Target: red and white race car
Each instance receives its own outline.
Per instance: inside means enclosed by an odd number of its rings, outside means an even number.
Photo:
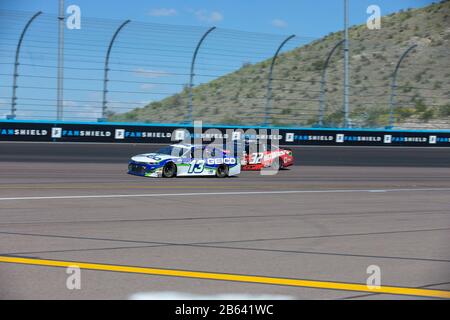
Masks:
[[[288,149],[284,149],[268,144],[258,144],[246,141],[243,149],[243,155],[241,161],[241,171],[258,171],[262,169],[271,167],[278,170],[294,165],[294,159],[293,155],[292,150]]]

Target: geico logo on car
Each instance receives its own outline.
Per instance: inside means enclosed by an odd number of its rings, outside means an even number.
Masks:
[[[210,158],[211,159],[207,159],[207,164],[210,165],[227,164],[234,164],[236,163],[236,159],[234,158],[218,158],[214,159]]]

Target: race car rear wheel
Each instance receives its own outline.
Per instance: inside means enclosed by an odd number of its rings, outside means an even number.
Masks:
[[[219,165],[219,166],[216,171],[216,176],[219,178],[223,178],[228,177],[229,173],[229,167],[226,165]]]
[[[162,173],[163,177],[167,178],[171,178],[176,176],[177,169],[176,165],[172,162],[168,162],[163,168],[163,172]]]
[[[281,158],[279,158],[275,159],[272,163],[272,167],[278,171],[282,170],[283,169],[282,160]]]

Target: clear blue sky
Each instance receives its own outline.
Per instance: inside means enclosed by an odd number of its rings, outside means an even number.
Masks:
[[[197,58],[194,85],[207,82],[238,69],[245,63],[255,63],[271,58],[277,47],[287,34],[297,34],[296,38],[290,41],[282,50],[287,51],[310,42],[312,37],[317,38],[343,29],[343,0],[283,0],[279,1],[259,0],[126,0],[65,0],[65,7],[76,3],[81,9],[82,17],[81,30],[66,30],[65,35],[65,78],[64,91],[65,115],[74,119],[96,119],[101,111],[104,60],[107,47],[112,35],[118,24],[127,19],[133,20],[120,34],[115,43],[110,62],[108,108],[116,112],[123,112],[164,98],[180,91],[189,81],[191,58],[196,44],[209,25],[220,26],[204,43]],[[0,0],[0,9],[27,11],[23,14],[5,13],[0,19],[0,118],[9,113],[12,92],[11,88],[15,47],[22,29],[32,12],[41,11],[45,13],[36,20],[28,32],[21,49],[17,101],[18,115],[41,119],[54,117],[56,92],[57,21],[55,15],[58,11],[59,0]],[[381,14],[386,15],[403,9],[422,7],[433,2],[428,0],[350,0],[350,24],[364,24],[368,17],[366,10],[369,5],[376,4],[381,8]],[[252,31],[263,35],[231,32],[225,29]],[[99,18],[114,19],[101,21],[88,18]],[[162,28],[154,23],[170,25]],[[140,24],[139,21],[154,24]],[[187,28],[179,25],[195,26]]]
[[[130,0],[126,1],[116,0],[71,0],[65,0],[66,5],[75,4],[81,7],[83,15],[87,17],[95,17],[121,19],[125,18],[147,22],[190,25],[216,25],[221,27],[268,33],[294,34],[306,36],[320,37],[330,32],[342,29],[342,20],[343,0],[280,0],[276,1],[266,0],[197,0],[193,1],[179,0]],[[422,7],[433,2],[429,0],[350,0],[350,16],[351,24],[357,24],[364,23],[367,18],[366,10],[369,5],[375,4],[381,7],[382,16],[402,9]],[[56,13],[58,9],[58,0],[1,0],[0,9],[23,10],[32,11],[41,10],[48,13]]]

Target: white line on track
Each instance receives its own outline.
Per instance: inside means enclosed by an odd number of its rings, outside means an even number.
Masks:
[[[76,199],[91,199],[114,198],[124,198],[147,197],[168,197],[201,196],[209,196],[246,195],[295,194],[333,193],[374,193],[381,192],[379,193],[396,192],[419,192],[428,191],[430,192],[437,191],[435,192],[450,191],[450,188],[417,188],[415,189],[340,189],[318,190],[299,190],[277,191],[264,191],[220,192],[185,193],[165,193],[143,194],[127,194],[105,195],[90,195],[58,196],[48,196],[26,197],[12,197],[0,198],[0,201],[29,200],[53,200]]]

